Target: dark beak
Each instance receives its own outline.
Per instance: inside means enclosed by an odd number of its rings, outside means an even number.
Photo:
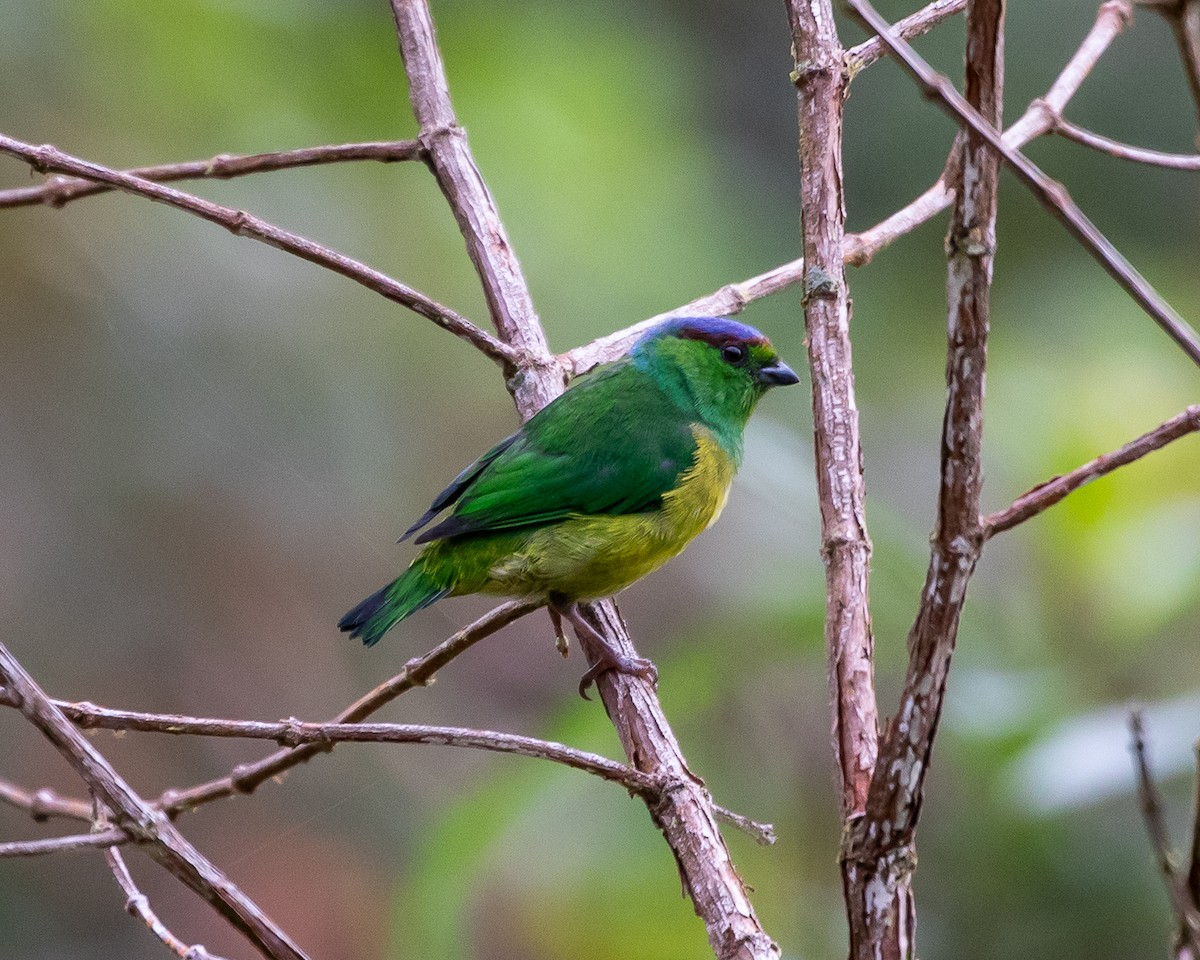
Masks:
[[[790,367],[781,361],[776,361],[771,365],[758,370],[758,380],[769,387],[790,385],[798,383],[800,378]]]

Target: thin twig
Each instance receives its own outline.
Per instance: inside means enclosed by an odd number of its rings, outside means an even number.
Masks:
[[[1011,506],[983,518],[983,534],[985,541],[1000,532],[1007,530],[1041,513],[1084,485],[1200,429],[1200,405],[1193,405],[1159,426],[1116,450],[1100,456],[1068,473],[1043,482],[1018,498]]]
[[[340,162],[370,160],[382,162],[409,161],[423,159],[423,152],[416,140],[367,142],[315,147],[250,155],[220,154],[208,160],[155,165],[123,171],[141,179],[162,182],[207,178],[228,179],[258,173]],[[118,188],[110,184],[69,177],[56,176],[37,186],[0,190],[0,209],[41,204],[57,208],[71,201],[112,191]]]
[[[1174,34],[1187,80],[1195,105],[1200,117],[1200,0],[1138,0],[1138,5],[1153,9],[1167,20]]]
[[[909,40],[927,33],[940,23],[966,9],[968,0],[937,0],[893,24],[892,29],[895,34]],[[845,61],[851,79],[868,66],[887,55],[889,51],[886,44],[876,36],[846,50]]]
[[[110,169],[65,153],[50,145],[37,146],[0,134],[0,151],[23,160],[39,171],[56,171],[106,184],[128,193],[145,197],[185,211],[225,228],[235,235],[249,237],[323,267],[348,278],[394,302],[401,304],[471,344],[506,369],[514,368],[518,354],[454,311],[403,283],[329,248],[242,211],[220,205],[149,180]]]
[[[64,798],[50,788],[43,788],[33,791],[28,791],[7,780],[0,779],[0,800],[14,807],[28,811],[35,821],[43,822],[53,817],[59,817],[87,821],[92,819],[92,809],[90,804],[81,800]],[[0,686],[0,696],[6,705],[16,706],[15,696],[11,699],[6,688]]]
[[[151,933],[182,960],[222,960],[222,958],[212,954],[200,945],[188,945],[175,936],[162,922],[150,906],[148,899],[136,885],[118,848],[112,846],[106,850],[105,858],[118,884],[126,896],[125,909],[132,916],[141,919]]]
[[[272,740],[284,746],[325,745],[343,742],[433,744],[507,753],[550,760],[622,785],[635,794],[653,797],[662,790],[662,783],[655,777],[595,754],[554,742],[504,732],[454,727],[384,723],[315,723],[292,719],[270,722],[208,718],[113,709],[86,702],[52,701],[80,729],[126,730],[188,736]]]
[[[1018,148],[1050,131],[1056,119],[1114,40],[1132,20],[1132,0],[1106,0],[1098,9],[1096,20],[1045,96],[1034,100],[1022,116],[1004,133],[1004,141],[1009,147]],[[954,199],[950,185],[955,178],[953,170],[946,170],[936,183],[908,205],[862,233],[847,236],[844,254],[851,265],[863,265],[881,250],[947,208]]]
[[[204,899],[271,960],[308,960],[302,950],[249,898],[176,830],[166,817],[141,798],[51,701],[4,645],[0,643],[0,677],[20,701],[20,712],[57,748],[87,784],[99,802],[109,808],[116,825],[144,846],[153,858]]]
[[[692,314],[737,314],[754,301],[790,288],[804,279],[804,259],[799,258],[745,281],[726,285],[715,292],[561,354],[559,361],[572,376],[623,355],[641,333],[664,318]],[[1018,148],[1038,137],[1051,132],[1063,110],[1105,51],[1128,24],[1131,16],[1131,0],[1109,0],[1101,5],[1093,26],[1045,96],[1032,102],[1022,116],[1004,133],[1004,143]],[[943,172],[937,182],[916,199],[868,230],[844,236],[842,247],[843,261],[849,266],[864,266],[879,252],[950,206],[955,196],[950,184],[956,180],[959,143],[956,137]]]
[[[29,841],[12,841],[0,843],[0,859],[37,856],[72,851],[108,847],[115,844],[122,844],[131,840],[130,835],[123,829],[114,827],[98,832],[41,839]]]
[[[1168,895],[1181,933],[1188,940],[1193,951],[1200,952],[1200,911],[1190,897],[1185,879],[1179,875],[1166,828],[1162,801],[1154,782],[1150,769],[1145,738],[1144,719],[1140,710],[1134,710],[1129,717],[1134,762],[1138,780],[1139,805],[1152,848],[1168,891]]]
[[[1169,153],[1127,144],[1094,132],[1059,117],[1052,132],[1077,143],[1118,158],[1149,165],[1172,169],[1192,171],[1200,171],[1200,155],[1185,155]]]
[[[410,660],[399,674],[384,682],[340,712],[333,722],[356,723],[412,688],[431,684],[436,672],[479,641],[541,606],[538,601],[509,601],[498,606],[422,656]],[[238,765],[229,775],[185,789],[168,789],[156,800],[156,806],[172,816],[210,802],[238,794],[249,794],[266,781],[332,747],[329,742],[278,750],[257,761]]]
[[[1043,205],[1193,361],[1200,366],[1200,337],[1086,216],[1070,197],[1065,188],[1048,177],[1020,151],[1007,145],[1001,134],[967,103],[945,76],[937,72],[906,42],[892,35],[887,23],[867,0],[845,0],[855,14],[882,37],[928,96],[953,118],[965,124],[995,149]]]

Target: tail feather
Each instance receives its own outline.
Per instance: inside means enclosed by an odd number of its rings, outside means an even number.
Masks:
[[[450,593],[450,588],[440,586],[432,580],[422,566],[414,564],[399,578],[365,599],[344,615],[337,625],[340,630],[348,632],[351,638],[361,638],[364,645],[369,647],[377,643],[390,628],[413,613],[430,605]]]

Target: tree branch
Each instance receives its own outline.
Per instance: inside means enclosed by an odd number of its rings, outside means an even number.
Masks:
[[[541,606],[537,601],[509,601],[498,606],[424,655],[409,661],[400,673],[377,687],[340,712],[335,719],[335,723],[356,723],[414,687],[430,684],[436,672],[479,641]],[[256,762],[238,765],[226,776],[182,790],[176,789],[167,790],[156,800],[156,806],[173,817],[207,803],[237,794],[249,794],[266,781],[322,752],[332,749],[332,743],[315,743],[276,751]]]
[[[1051,180],[1020,151],[1006,145],[1000,133],[966,102],[946,77],[938,73],[906,42],[891,35],[887,23],[867,0],[846,0],[855,14],[880,34],[924,91],[951,116],[965,125],[998,152],[1043,205],[1193,361],[1200,366],[1200,336],[1173,309],[1095,226],[1075,203],[1061,184]]]
[[[1193,100],[1200,117],[1200,0],[1136,0],[1140,5],[1154,10],[1167,20],[1175,37]]]
[[[999,161],[982,136],[970,131],[963,142],[953,217],[947,241],[947,395],[941,443],[941,476],[929,567],[917,617],[908,639],[909,662],[900,704],[882,741],[863,817],[850,825],[844,841],[844,856],[866,874],[869,893],[862,904],[871,944],[883,944],[885,952],[899,939],[896,958],[913,956],[914,916],[910,876],[915,864],[913,843],[962,609],[982,545],[979,510],[982,482],[982,439],[990,291],[995,248]],[[1002,117],[1004,0],[970,0],[967,15],[966,91],[969,102],[993,125]]]
[[[43,822],[53,817],[59,817],[87,821],[92,819],[92,806],[84,801],[63,798],[50,788],[42,788],[32,792],[27,791],[8,781],[0,779],[0,800],[12,806],[29,812],[35,821]],[[8,701],[9,693],[0,686],[0,691]]]
[[[393,162],[423,159],[423,152],[417,141],[402,141],[353,143],[250,155],[219,154],[208,160],[156,165],[123,171],[134,177],[157,182],[207,178],[228,179],[258,173],[340,162],[366,160]],[[0,209],[41,204],[58,208],[71,201],[117,190],[112,184],[68,177],[52,177],[45,183],[35,186],[0,190]]]
[[[892,25],[892,33],[907,40],[923,35],[948,18],[965,10],[967,6],[967,0],[935,0],[926,6]],[[851,80],[863,69],[887,55],[890,51],[879,35],[848,49],[845,53],[845,63]]]
[[[1151,431],[1126,444],[1117,450],[1100,456],[1068,473],[1045,481],[1021,496],[1009,507],[985,517],[982,522],[982,534],[986,540],[1039,514],[1089,482],[1143,457],[1192,432],[1200,431],[1200,405],[1193,405]]]
[[[225,228],[236,236],[247,236],[335,272],[417,313],[471,344],[507,370],[515,366],[517,354],[459,314],[411,287],[344,255],[240,210],[222,206],[130,174],[122,173],[64,153],[50,145],[36,146],[0,134],[0,152],[22,159],[39,172],[57,171],[103,183],[128,193],[145,197],[185,211]]]
[[[1118,158],[1149,165],[1179,170],[1200,171],[1200,155],[1179,155],[1130,145],[1093,132],[1059,117],[1052,132],[1085,146]]]
[[[480,278],[499,336],[521,354],[519,371],[506,382],[522,419],[526,419],[561,393],[565,384],[563,369],[550,353],[526,285],[490,195],[470,153],[465,134],[457,124],[429,9],[424,0],[391,0],[411,98],[433,169],[452,209]],[[767,960],[779,957],[779,949],[763,931],[717,827],[712,800],[702,782],[688,768],[652,686],[644,680],[611,671],[601,675],[597,687],[632,765],[679,785],[647,808],[675,854],[684,886],[705,925],[712,948],[720,960]],[[585,606],[584,613],[626,657],[637,655],[612,600]],[[597,652],[585,641],[584,650],[593,663]]]
[[[0,677],[20,701],[20,711],[52,743],[82,777],[99,801],[110,809],[117,825],[136,841],[143,842],[152,857],[216,909],[227,921],[247,937],[265,956],[274,960],[308,960],[302,950],[249,898],[197,850],[171,825],[167,818],[139,797],[42,691],[4,645],[0,643]]]
[[[1138,780],[1139,805],[1159,869],[1163,876],[1179,929],[1180,938],[1191,948],[1193,955],[1200,955],[1200,912],[1191,898],[1186,881],[1178,875],[1165,824],[1162,802],[1150,771],[1142,713],[1135,710],[1130,714],[1130,728],[1134,761]]]
[[[132,916],[141,919],[153,935],[182,960],[224,960],[208,952],[202,945],[187,945],[173,934],[161,921],[150,907],[148,899],[137,887],[118,848],[114,846],[106,849],[105,858],[118,884],[126,896],[125,910]]]
[[[123,844],[132,838],[123,828],[111,827],[104,830],[87,834],[71,835],[27,841],[12,841],[0,843],[0,859],[37,856],[83,849],[105,848],[115,844]]]

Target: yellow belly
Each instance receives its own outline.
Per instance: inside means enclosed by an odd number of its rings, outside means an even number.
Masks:
[[[661,509],[645,513],[613,516],[577,515],[532,533],[521,549],[497,562],[489,571],[488,592],[512,595],[541,595],[555,592],[573,599],[594,599],[618,592],[680,553],[694,537],[716,521],[725,505],[736,466],[707,428],[697,425],[692,428],[698,444],[692,466],[682,474],[676,487],[664,495]]]

